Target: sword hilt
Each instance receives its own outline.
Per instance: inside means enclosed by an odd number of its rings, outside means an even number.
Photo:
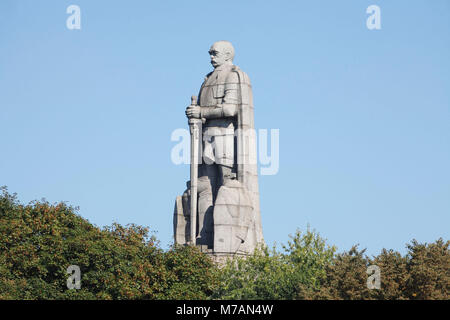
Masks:
[[[199,119],[195,118],[190,118],[189,120],[189,124],[196,124],[200,123],[200,120],[203,125],[206,121],[206,119],[204,118]],[[193,95],[191,97],[191,106],[196,106],[198,105],[198,101],[197,96]]]
[[[193,95],[191,97],[191,105],[197,105],[197,96]]]

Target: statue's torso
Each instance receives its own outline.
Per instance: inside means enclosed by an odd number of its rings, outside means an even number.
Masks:
[[[217,68],[212,72],[206,76],[205,80],[202,85],[200,90],[198,103],[200,107],[212,107],[224,102],[225,90],[227,78],[233,67],[233,65],[229,65]],[[213,136],[233,133],[235,125],[235,117],[225,117],[227,118],[211,119],[207,119],[203,127],[206,134]]]

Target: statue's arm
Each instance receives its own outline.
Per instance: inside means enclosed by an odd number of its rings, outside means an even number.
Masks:
[[[217,104],[216,106],[206,107],[201,107],[201,118],[210,119],[222,118],[227,117],[233,117],[237,115],[238,106],[239,102],[239,78],[237,72],[230,72],[226,79],[224,91],[224,96],[221,103]]]

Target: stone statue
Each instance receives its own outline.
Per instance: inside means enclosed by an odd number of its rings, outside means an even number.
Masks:
[[[194,96],[191,105],[187,107],[186,112],[191,128],[191,181],[187,183],[187,189],[182,196],[177,196],[174,215],[174,233],[175,243],[196,245],[202,250],[217,257],[251,253],[258,244],[263,242],[259,203],[259,198],[256,155],[256,136],[254,128],[254,111],[249,76],[232,63],[234,56],[234,48],[229,41],[218,41],[211,46],[209,52],[214,70],[207,75],[200,89],[197,102]]]

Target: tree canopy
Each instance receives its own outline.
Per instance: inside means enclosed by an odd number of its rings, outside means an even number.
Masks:
[[[407,245],[408,253],[404,256],[395,251],[383,249],[379,255],[370,258],[357,246],[340,253],[314,230],[297,231],[280,250],[262,246],[252,255],[231,260],[224,265],[217,265],[206,255],[193,247],[174,246],[164,251],[155,236],[148,228],[132,224],[125,226],[116,223],[104,228],[99,228],[77,214],[77,209],[63,203],[51,204],[46,201],[34,201],[26,205],[19,202],[15,194],[8,193],[6,187],[2,187],[0,198],[0,299],[445,299],[449,299],[450,265],[449,241],[440,239],[430,244],[413,241]],[[71,275],[66,270],[72,265],[79,266],[81,274],[81,289],[68,289],[67,280]],[[370,289],[367,284],[369,266],[376,266],[380,269],[381,285],[379,289]]]

